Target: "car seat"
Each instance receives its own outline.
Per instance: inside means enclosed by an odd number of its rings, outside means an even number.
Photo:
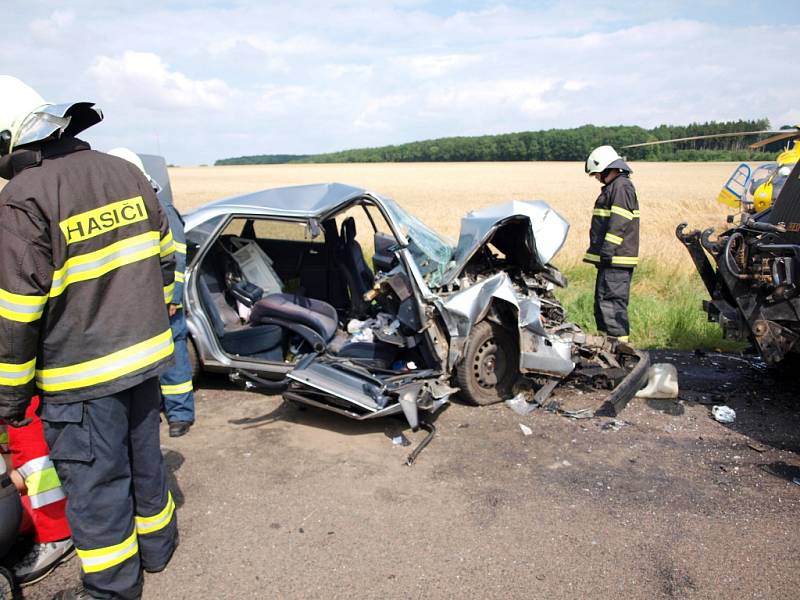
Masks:
[[[238,314],[227,302],[225,287],[219,282],[215,276],[207,272],[200,271],[198,279],[198,288],[200,299],[207,316],[222,347],[227,353],[237,355],[276,361],[283,361],[283,347],[284,329],[277,325],[265,324],[242,325]]]
[[[338,328],[336,308],[325,302],[292,294],[271,294],[254,303],[250,315],[251,323],[279,325],[298,335],[308,342],[316,352],[328,351],[340,357],[356,359],[367,364],[387,368],[393,361],[398,352],[396,347],[380,342],[349,342],[346,334]]]
[[[353,217],[349,217],[342,221],[339,244],[337,250],[337,256],[340,268],[346,281],[349,292],[352,316],[356,318],[363,318],[368,316],[369,303],[364,300],[364,294],[372,289],[374,285],[374,275],[365,261],[362,249],[359,243],[355,238],[356,234],[356,225]]]

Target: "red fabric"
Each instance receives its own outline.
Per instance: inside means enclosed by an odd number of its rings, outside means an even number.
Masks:
[[[33,421],[29,424],[20,428],[8,426],[9,448],[12,459],[12,464],[15,469],[36,458],[47,456],[49,452],[44,435],[42,423],[36,412],[39,405],[39,398],[35,395],[26,412],[26,416]],[[24,510],[23,521],[23,530],[33,531],[36,543],[45,543],[64,539],[72,535],[65,515],[66,498],[38,509],[31,508],[28,496],[22,496]]]

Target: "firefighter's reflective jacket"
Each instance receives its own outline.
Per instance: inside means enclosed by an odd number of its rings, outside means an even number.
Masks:
[[[166,218],[147,179],[129,162],[91,150],[85,142],[69,137],[42,145],[34,162],[16,173],[0,194],[0,400],[1,404],[27,403],[38,387],[45,402],[70,402],[101,397],[122,391],[158,374],[172,359],[173,343],[165,302],[170,301],[174,282],[174,243]]]
[[[597,265],[632,268],[638,264],[639,236],[639,223],[640,217],[638,201],[634,187],[627,173],[622,172],[611,182],[603,187],[595,203],[591,223],[589,248],[584,256],[583,261]]]

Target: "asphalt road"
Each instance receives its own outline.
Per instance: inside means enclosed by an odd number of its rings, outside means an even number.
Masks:
[[[674,362],[679,368],[682,390],[679,402],[634,400],[620,417],[627,422],[620,430],[604,428],[609,418],[575,420],[542,411],[521,418],[503,405],[481,408],[453,404],[436,418],[438,435],[412,468],[403,464],[409,449],[393,445],[390,438],[404,427],[400,420],[360,423],[310,409],[300,410],[273,397],[239,391],[221,378],[205,378],[198,391],[198,423],[188,436],[174,440],[161,433],[178,508],[181,545],[165,573],[147,576],[144,598],[725,598],[800,598],[800,487],[790,481],[800,470],[800,418],[797,375],[778,376],[739,357],[660,352],[653,359]],[[25,599],[46,598],[78,578],[77,560],[72,559],[44,581],[23,590]],[[597,405],[596,397],[565,387],[557,395],[567,408]],[[710,418],[710,403],[726,403],[738,412],[735,423],[725,426]],[[524,436],[519,424],[530,426],[533,435]],[[425,434],[405,432],[414,443]]]

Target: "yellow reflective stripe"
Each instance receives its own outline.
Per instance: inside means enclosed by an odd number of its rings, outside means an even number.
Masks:
[[[634,213],[618,206],[612,206],[610,210],[611,213],[616,214],[630,220],[634,219]]]
[[[606,233],[605,238],[605,240],[613,244],[619,245],[623,242],[623,238],[619,236],[610,233]]]
[[[50,298],[60,295],[69,284],[98,278],[120,267],[149,258],[158,254],[158,232],[150,231],[112,244],[99,250],[75,256],[68,259],[62,267],[54,272],[50,293]]]
[[[163,510],[151,517],[145,517],[135,516],[137,533],[141,535],[144,535],[156,532],[162,529],[168,525],[172,519],[175,508],[175,504],[171,492],[168,492],[168,498],[167,503]]]
[[[0,288],[0,316],[10,320],[21,322],[31,322],[40,318],[48,298],[47,296],[32,296],[16,294]]]
[[[124,541],[115,545],[91,550],[75,549],[82,563],[82,568],[85,573],[90,573],[102,571],[117,565],[123,562],[134,555],[138,552],[138,542],[136,530]]]
[[[610,217],[611,213],[611,209],[601,209],[595,208],[592,213],[595,216],[606,217]]]
[[[626,336],[617,336],[617,340],[621,342],[625,342],[625,343],[629,342],[629,336],[625,335]]]
[[[41,471],[35,472],[25,478],[25,483],[28,491],[28,495],[33,496],[51,490],[56,489],[62,486],[54,466]]]
[[[148,216],[144,201],[140,195],[132,198],[118,201],[68,218],[60,222],[59,226],[65,238],[67,244],[83,241],[130,224],[146,220]]]
[[[193,385],[191,380],[183,383],[171,385],[167,385],[161,384],[161,390],[162,394],[167,395],[175,395],[189,393],[193,391]]]
[[[4,363],[0,363],[0,384],[9,386],[24,385],[32,380],[35,372],[35,366],[36,358],[22,364]]]
[[[634,218],[639,218],[640,216],[640,210],[636,209],[638,210],[633,210],[632,213]]]
[[[638,257],[634,257],[614,256],[611,261],[612,265],[638,265]]]
[[[600,262],[600,256],[595,254],[587,253],[584,256],[584,260],[592,262]]]
[[[8,444],[9,441],[8,434],[7,430],[0,430],[0,444]]]
[[[185,281],[185,273],[177,271],[175,273],[175,282],[182,283]]]
[[[172,354],[174,349],[171,328],[149,339],[103,357],[68,366],[48,369],[36,370],[37,386],[44,391],[53,392],[85,387],[113,380],[151,365]]]
[[[174,240],[171,231],[168,231],[166,235],[160,240],[160,256],[163,257],[168,255],[174,252],[176,248]]]
[[[185,243],[182,243],[175,241],[175,251],[181,254],[185,255],[187,251],[187,247]]]
[[[165,303],[171,303],[173,297],[174,289],[174,282],[163,287]]]

